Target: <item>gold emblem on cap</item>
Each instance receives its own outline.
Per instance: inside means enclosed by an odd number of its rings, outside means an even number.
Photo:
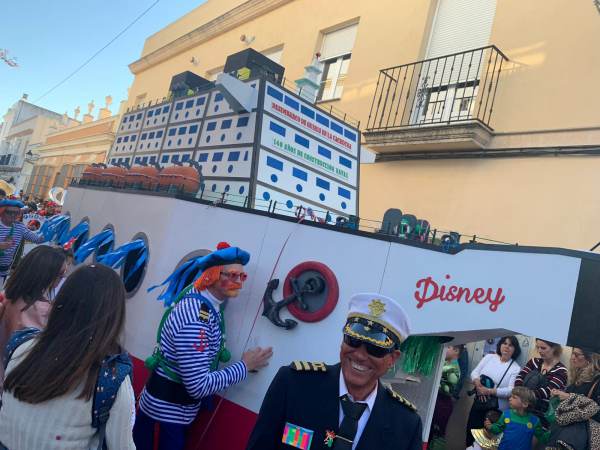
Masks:
[[[369,303],[368,307],[370,311],[370,313],[373,317],[378,318],[386,312],[385,307],[385,303],[378,299],[374,299]]]

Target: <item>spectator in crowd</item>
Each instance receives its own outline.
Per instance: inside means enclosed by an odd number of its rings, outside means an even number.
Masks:
[[[0,317],[0,349],[4,349],[10,336],[16,331],[28,327],[42,329],[46,326],[51,306],[49,299],[50,294],[62,279],[66,271],[66,261],[64,253],[60,250],[46,245],[40,245],[35,248],[23,258],[7,281],[2,300],[2,313]],[[2,377],[4,364],[0,360],[0,386]],[[0,359],[2,361],[4,351],[1,352]]]
[[[39,243],[44,242],[45,238],[41,235],[28,230],[26,226],[21,222],[17,221],[23,205],[20,201],[16,200],[5,199],[0,202],[0,284],[3,284],[9,273],[16,253],[23,240]]]
[[[486,412],[490,409],[499,409],[503,411],[508,409],[508,399],[515,384],[515,380],[520,369],[516,361],[521,352],[520,344],[515,336],[505,336],[498,341],[495,354],[486,354],[472,372],[471,376],[476,396],[468,418],[466,433],[466,441],[467,447],[472,445],[474,440],[471,430],[483,428]]]
[[[493,423],[487,418],[485,422],[485,428],[493,434],[497,435],[503,433],[498,450],[532,450],[534,443],[534,438],[543,443],[547,441],[549,432],[543,429],[540,419],[528,411],[529,407],[535,403],[536,399],[535,394],[530,389],[523,387],[515,387],[512,391],[509,400],[510,409],[505,411],[497,422]]]
[[[548,408],[550,398],[552,389],[560,390],[564,390],[568,379],[568,371],[564,364],[559,360],[562,353],[562,347],[558,344],[541,339],[536,339],[536,349],[540,358],[531,358],[519,373],[515,382],[515,386],[523,386],[532,390],[536,397],[536,403],[529,408],[538,416],[543,417]]]
[[[464,349],[463,345],[457,346],[450,346],[446,349],[445,362],[442,370],[442,374],[438,391],[436,403],[433,415],[429,441],[431,449],[445,448],[445,438],[447,425],[453,410],[453,396],[460,378],[460,369],[458,360]]]
[[[600,355],[580,348],[573,348],[570,359],[569,384],[564,391],[552,388],[551,395],[558,398],[561,404],[555,410],[556,422],[552,424],[549,448],[563,448],[558,444],[560,440],[574,448],[584,448],[595,449],[600,448],[598,430],[600,419]]]
[[[562,400],[568,399],[569,394],[587,395],[600,405],[600,355],[580,348],[573,348],[570,359],[569,378],[569,383],[564,392],[553,388],[551,392],[551,396],[557,396]],[[594,416],[594,420],[600,422],[600,411]]]
[[[133,390],[129,377],[125,377],[119,385],[106,386],[117,393],[107,400],[112,402],[105,430],[99,432],[92,424],[92,419],[97,413],[95,401],[105,388],[95,389],[101,379],[106,381],[105,370],[107,358],[125,358],[119,343],[125,320],[125,289],[119,277],[110,267],[91,265],[79,268],[68,278],[56,299],[45,330],[16,348],[8,364],[2,407],[0,411],[0,442],[10,450],[57,449],[102,449],[100,435],[104,434],[104,443],[108,449],[135,450],[132,438],[132,426],[135,404]]]

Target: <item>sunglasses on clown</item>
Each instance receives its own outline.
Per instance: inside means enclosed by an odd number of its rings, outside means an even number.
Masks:
[[[220,274],[222,276],[233,282],[239,281],[244,282],[248,277],[247,273],[243,272],[237,272],[221,271]]]

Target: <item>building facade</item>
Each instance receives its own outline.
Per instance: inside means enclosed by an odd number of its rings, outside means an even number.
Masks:
[[[36,159],[32,167],[28,182],[24,190],[26,194],[34,197],[47,198],[49,190],[54,187],[67,188],[72,179],[80,177],[87,165],[94,163],[104,163],[115,138],[115,134],[120,120],[120,114],[112,115],[110,109],[111,98],[107,97],[107,105],[99,110],[97,118],[92,115],[93,103],[88,104],[88,113],[83,116],[83,123],[72,126],[50,134],[46,138],[43,144],[36,148]]]
[[[62,115],[30,103],[27,100],[27,94],[12,106],[3,117],[3,125],[0,129],[0,178],[15,186],[16,194],[25,187],[28,181],[36,148],[43,143],[47,135],[65,127],[79,123],[65,115]]]
[[[600,58],[596,53],[600,34],[600,16],[593,3],[532,0],[524,3],[516,0],[380,0],[376,2],[337,0],[318,2],[318,14],[313,0],[210,0],[146,40],[141,57],[129,66],[135,76],[128,101],[129,108],[155,102],[167,95],[172,75],[189,70],[212,80],[222,69],[224,57],[249,47],[273,56],[286,68],[286,86],[300,78],[317,52],[324,69],[317,98],[320,107],[340,110],[361,121],[364,145],[376,154],[375,162],[361,165],[360,218],[381,220],[389,207],[429,221],[433,228],[519,244],[546,245],[590,249],[600,238],[596,231],[600,210],[597,206],[600,182],[595,174],[600,167],[600,115],[596,112],[600,93],[595,87],[600,76]]]

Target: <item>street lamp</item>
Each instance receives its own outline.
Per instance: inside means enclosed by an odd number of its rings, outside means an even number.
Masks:
[[[41,156],[37,154],[33,154],[31,150],[28,150],[25,154],[25,158],[27,162],[33,162],[37,161],[40,157]]]

